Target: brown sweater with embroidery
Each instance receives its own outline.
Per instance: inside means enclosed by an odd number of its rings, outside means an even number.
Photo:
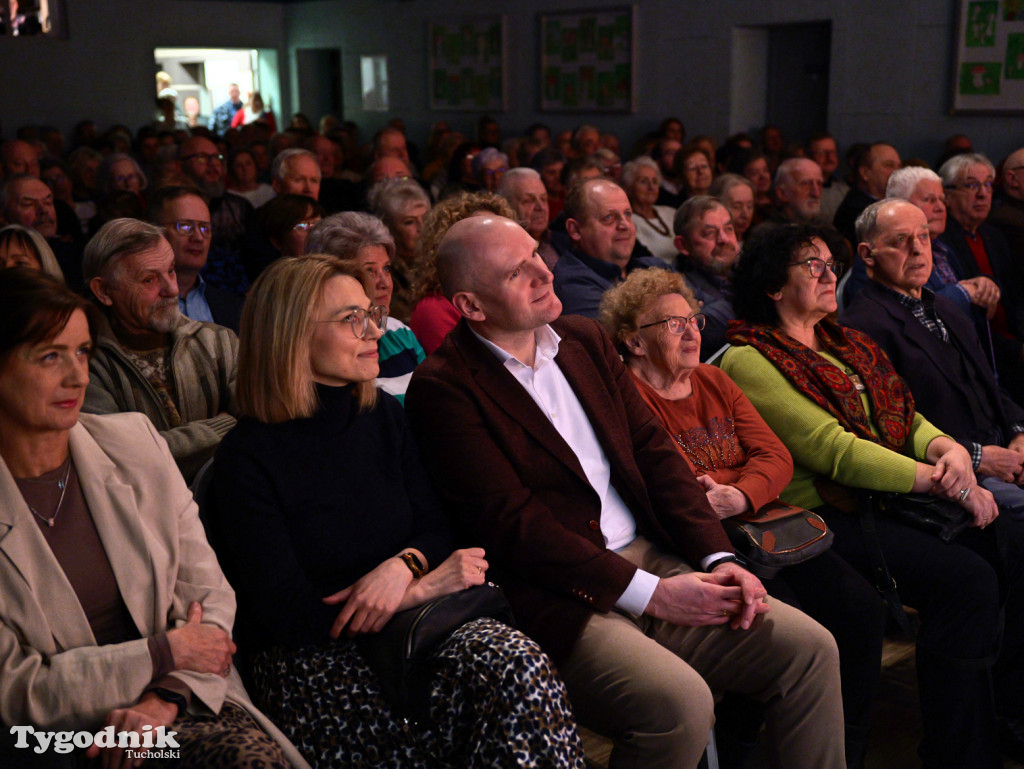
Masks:
[[[699,364],[689,377],[694,391],[688,398],[671,401],[662,398],[651,386],[634,374],[634,378],[642,397],[673,438],[677,447],[696,475],[708,475],[717,483],[735,486],[746,496],[754,511],[778,497],[792,477],[793,463],[789,452],[764,421],[737,385],[722,371],[714,366]]]

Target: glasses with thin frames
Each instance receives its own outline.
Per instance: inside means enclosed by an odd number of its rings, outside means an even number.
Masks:
[[[355,338],[364,339],[368,330],[370,319],[379,330],[383,331],[388,317],[388,308],[383,305],[376,305],[368,309],[360,308],[354,308],[341,318],[320,320],[317,322],[330,323],[348,323]]]
[[[812,257],[807,259],[798,261],[790,262],[788,266],[806,265],[811,278],[820,279],[824,274],[827,267],[837,278],[841,276],[845,267],[843,263],[832,260],[828,261],[816,257]]]
[[[204,222],[196,220],[178,220],[166,226],[173,229],[179,234],[183,236],[191,236],[197,230],[203,239],[210,237],[211,231],[211,224],[208,222]]]
[[[704,314],[697,313],[689,317],[675,316],[670,316],[658,321],[640,326],[639,328],[643,329],[659,325],[664,324],[669,333],[676,335],[681,335],[691,326],[700,332],[704,328],[706,319]]]
[[[947,189],[953,189],[965,191],[971,194],[976,194],[982,187],[988,192],[992,192],[994,184],[992,181],[987,181],[981,182],[974,180],[952,185],[947,185]]]

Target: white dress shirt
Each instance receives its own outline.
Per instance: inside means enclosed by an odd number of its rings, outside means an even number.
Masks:
[[[635,518],[611,483],[610,464],[585,411],[555,360],[561,338],[548,324],[535,330],[536,354],[532,368],[480,335],[476,335],[496,356],[523,387],[550,421],[577,457],[588,480],[601,499],[600,525],[606,547],[617,552],[636,539]],[[638,569],[629,585],[616,602],[616,607],[635,616],[643,613],[660,580],[656,575]]]

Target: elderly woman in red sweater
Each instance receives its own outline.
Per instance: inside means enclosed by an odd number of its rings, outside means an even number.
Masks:
[[[600,318],[613,338],[644,400],[669,432],[707,494],[709,502],[722,519],[758,509],[775,500],[793,475],[792,457],[737,385],[721,369],[698,362],[704,318],[682,275],[661,269],[638,270],[603,296]],[[776,578],[764,583],[771,594],[802,609],[834,634],[840,651],[848,767],[862,767],[866,749],[870,705],[878,682],[884,617],[876,590],[836,554],[829,551],[806,562],[786,567]]]

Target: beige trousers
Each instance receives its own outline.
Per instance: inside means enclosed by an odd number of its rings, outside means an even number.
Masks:
[[[569,658],[559,667],[579,722],[614,741],[609,769],[690,769],[698,764],[714,721],[714,693],[730,691],[746,694],[768,704],[766,715],[771,765],[777,769],[844,769],[844,727],[837,648],[830,633],[809,617],[779,601],[771,601],[771,610],[745,631],[724,626],[682,627],[645,616],[635,619],[617,611],[591,616]],[[619,553],[641,568],[662,577],[694,571],[678,557],[664,553],[641,537]]]

